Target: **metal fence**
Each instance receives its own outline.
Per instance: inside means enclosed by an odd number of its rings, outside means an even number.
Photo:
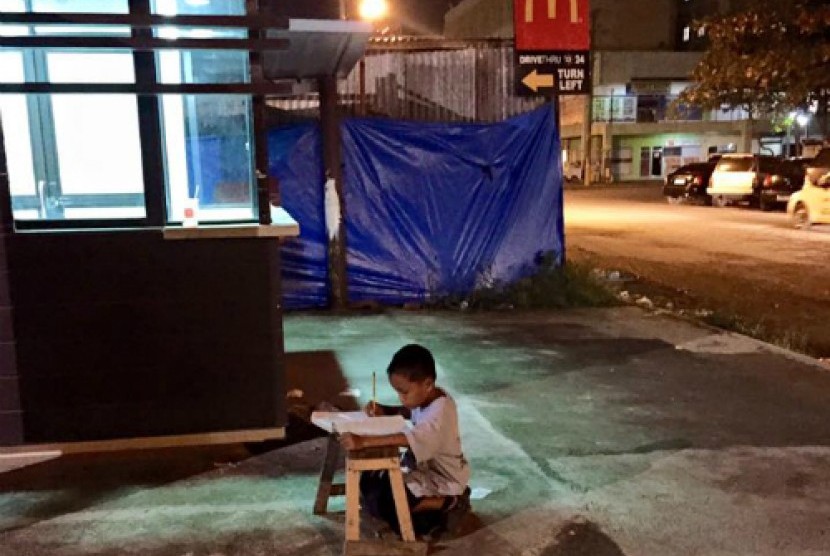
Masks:
[[[340,81],[338,87],[340,106],[344,114],[375,116],[430,122],[494,122],[532,110],[543,103],[544,99],[515,96],[514,53],[512,43],[505,41],[468,42],[424,40],[411,40],[391,43],[374,43],[361,62],[346,79]],[[310,92],[269,99],[269,105],[282,113],[282,118],[288,120],[300,117],[316,117],[319,111],[319,101],[317,93]]]

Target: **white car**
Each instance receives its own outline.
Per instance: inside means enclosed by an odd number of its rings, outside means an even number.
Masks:
[[[779,159],[770,156],[747,154],[726,154],[721,157],[710,179],[706,193],[711,196],[714,206],[724,207],[733,202],[747,201],[758,204],[761,188],[766,176],[774,172]]]
[[[787,211],[795,228],[806,229],[815,224],[830,224],[830,173],[827,173],[815,183],[807,177],[802,189],[791,196],[787,207]]]

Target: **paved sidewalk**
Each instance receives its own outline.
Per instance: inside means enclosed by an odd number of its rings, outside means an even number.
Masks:
[[[631,308],[548,313],[403,313],[350,317],[295,315],[285,321],[291,386],[303,392],[296,402],[313,404],[323,397],[337,404],[355,406],[371,395],[371,372],[382,371],[391,353],[406,342],[421,342],[434,350],[439,363],[439,379],[459,400],[464,446],[473,467],[474,515],[465,524],[464,535],[433,546],[433,554],[489,556],[518,555],[662,556],[679,554],[826,555],[830,537],[830,372],[815,363],[747,339]],[[245,459],[236,446],[199,452],[199,465],[166,455],[139,465],[130,457],[97,456],[81,463],[57,460],[0,475],[0,555],[138,554],[151,556],[218,555],[339,555],[343,534],[342,516],[319,518],[310,514],[324,444],[318,438]],[[392,390],[383,383],[379,400],[393,402]],[[216,467],[208,458],[230,462]]]

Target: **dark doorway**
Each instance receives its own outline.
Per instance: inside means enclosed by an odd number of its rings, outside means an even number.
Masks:
[[[652,149],[651,166],[651,176],[662,176],[662,171],[663,147],[655,147]]]

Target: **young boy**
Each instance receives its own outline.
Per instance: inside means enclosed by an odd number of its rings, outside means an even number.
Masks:
[[[403,460],[405,486],[416,534],[422,535],[443,530],[453,530],[462,516],[469,510],[469,488],[470,468],[462,452],[456,403],[447,393],[436,385],[435,360],[428,349],[415,344],[404,346],[394,355],[387,370],[390,383],[397,393],[402,406],[386,406],[369,402],[366,411],[371,415],[400,415],[411,420],[413,427],[399,434],[384,436],[362,436],[345,433],[341,438],[341,445],[348,450],[385,446],[396,446],[408,448]],[[389,523],[395,531],[399,531],[396,512],[388,472],[363,473],[361,480],[362,507],[372,515]]]

